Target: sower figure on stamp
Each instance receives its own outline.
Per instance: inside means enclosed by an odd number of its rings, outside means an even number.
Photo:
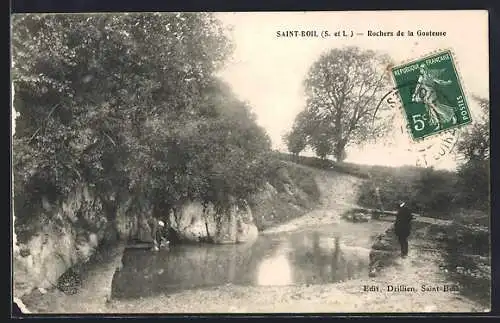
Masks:
[[[422,64],[420,67],[420,75],[417,82],[417,85],[412,96],[412,102],[421,102],[425,104],[429,115],[429,123],[434,126],[436,126],[436,130],[441,128],[443,123],[452,122],[453,124],[457,123],[454,107],[448,105],[438,101],[437,90],[437,86],[446,86],[452,83],[450,80],[443,80],[439,79],[439,75],[445,70],[428,69],[426,65]]]
[[[401,248],[401,255],[404,259],[408,253],[408,238],[410,234],[411,228],[411,220],[414,218],[406,202],[401,202],[398,209],[394,226],[396,235],[400,244]]]

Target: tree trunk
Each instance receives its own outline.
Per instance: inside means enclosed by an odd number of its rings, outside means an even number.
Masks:
[[[207,205],[205,202],[203,205],[203,216],[205,224],[206,234],[207,234],[207,238],[210,242],[211,238],[208,224]]]
[[[334,151],[334,156],[337,162],[341,162],[346,158],[345,149],[345,143],[341,141],[336,144]]]

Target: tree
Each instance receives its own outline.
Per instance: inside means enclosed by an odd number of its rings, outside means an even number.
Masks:
[[[480,108],[478,119],[474,121],[471,127],[467,128],[464,134],[457,144],[457,150],[460,156],[465,159],[466,162],[473,160],[488,160],[490,155],[490,145],[489,122],[489,103],[487,99],[481,98],[473,95],[473,99],[479,104]]]
[[[297,122],[302,124],[300,128],[308,138],[307,142],[316,152],[319,156],[324,158],[331,153],[338,161],[342,161],[346,156],[345,150],[348,145],[354,143],[360,143],[371,137],[375,133],[383,130],[385,126],[381,118],[374,116],[376,106],[383,94],[389,90],[389,76],[386,70],[390,63],[388,56],[369,50],[363,51],[356,47],[350,47],[343,49],[334,49],[322,55],[311,67],[304,83],[307,100],[306,109]]]
[[[305,149],[307,144],[306,137],[298,131],[294,131],[292,130],[284,136],[284,139],[286,143],[288,149],[290,153],[296,157],[298,157],[300,153],[301,152]]]
[[[288,151],[297,157],[307,146],[307,137],[303,128],[304,121],[302,120],[305,116],[304,111],[297,116],[291,131],[290,131],[283,136],[283,139],[287,147]]]
[[[490,143],[489,120],[489,113],[490,105],[487,99],[474,96],[472,99],[478,102],[481,108],[480,114],[470,127],[466,131],[457,144],[457,152],[459,157],[464,161],[458,168],[458,194],[455,199],[459,204],[484,210],[488,210],[489,206],[490,186]]]
[[[246,104],[237,100],[228,87],[216,79],[215,75],[233,49],[230,40],[226,38],[221,24],[209,13],[130,13],[126,14],[70,15],[22,15],[14,17],[12,25],[14,103],[19,114],[13,146],[13,166],[17,197],[25,197],[30,207],[39,203],[41,196],[49,196],[53,202],[63,199],[79,184],[95,187],[101,200],[111,195],[136,198],[164,209],[189,199],[216,199],[209,193],[216,191],[218,185],[229,187],[241,198],[261,182],[264,156],[269,149],[269,138],[257,124]],[[16,212],[23,218],[38,214],[33,210],[22,210],[16,200]],[[220,176],[215,169],[228,170]],[[245,175],[235,172],[239,169],[245,169]]]

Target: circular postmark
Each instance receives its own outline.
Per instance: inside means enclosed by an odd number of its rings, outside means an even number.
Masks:
[[[384,111],[384,118],[391,121],[391,130],[389,134],[384,134],[384,139],[402,152],[412,155],[415,159],[415,165],[421,167],[431,167],[436,165],[451,157],[451,155],[461,133],[461,129],[457,127],[446,130],[421,139],[413,139],[411,135],[411,131],[399,92],[402,87],[410,87],[415,88],[416,84],[411,83],[391,89],[387,94],[383,96],[375,110],[374,116],[379,111]]]

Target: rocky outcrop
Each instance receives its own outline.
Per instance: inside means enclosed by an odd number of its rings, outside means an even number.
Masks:
[[[63,200],[55,203],[42,198],[41,208],[36,217],[37,221],[45,219],[28,239],[24,236],[22,243],[16,243],[19,236],[14,235],[14,295],[20,298],[34,289],[59,288],[61,279],[71,282],[75,268],[89,260],[105,241],[126,240],[138,240],[142,242],[152,242],[153,207],[146,201],[141,201],[126,192],[123,196],[106,196],[97,193],[87,185],[82,184]],[[204,241],[222,244],[252,242],[257,239],[259,225],[266,226],[284,222],[305,213],[315,202],[309,190],[317,188],[314,179],[304,170],[283,168],[272,183],[268,183],[259,193],[249,199],[249,204],[245,201],[238,203],[232,202],[223,211],[210,204],[205,205],[195,201],[186,203],[165,217],[173,232],[181,241],[194,242]]]
[[[218,210],[211,204],[203,205],[199,202],[190,202],[185,204],[178,209],[170,213],[169,219],[171,227],[182,241],[196,242],[205,241],[217,243],[239,243],[253,241],[257,238],[258,234],[257,228],[253,222],[252,210],[245,201],[239,205],[235,203],[231,205],[225,210]]]
[[[42,231],[38,232],[27,241],[19,244],[19,254],[14,260],[14,275],[15,293],[20,293],[19,297],[35,288],[46,288],[57,286],[58,278],[76,263],[88,260],[93,253],[104,236],[107,220],[102,211],[102,206],[89,191],[86,187],[81,186],[76,190],[59,206],[51,206],[45,198],[42,202],[43,208],[39,217],[47,219],[42,227]]]
[[[43,206],[37,219],[47,219],[38,232],[22,243],[15,243],[14,275],[15,293],[16,297],[21,297],[37,288],[45,289],[53,287],[60,287],[59,280],[67,276],[62,275],[88,260],[105,241],[124,240],[138,240],[142,242],[152,242],[153,238],[151,227],[153,208],[149,204],[130,197],[103,196],[94,192],[89,187],[82,184],[63,201],[57,204],[51,204],[45,199],[41,202]],[[246,201],[239,203],[234,202],[223,210],[217,210],[213,204],[204,205],[198,202],[192,201],[183,205],[169,215],[168,220],[172,230],[181,241],[194,242],[205,241],[215,243],[242,243],[255,241],[259,235],[251,207]],[[288,183],[280,193],[269,183],[259,196],[271,204],[279,200],[289,206],[285,213],[294,210],[299,213],[303,212],[292,205],[300,198],[300,190]],[[272,217],[273,207],[267,211],[265,202],[256,209],[267,218]],[[106,210],[105,204],[114,204],[112,211]],[[279,210],[285,210],[279,206],[274,206]]]
[[[151,222],[156,221],[153,217],[153,207],[147,203],[141,203],[129,197],[125,202],[119,204],[116,210],[116,217],[114,221],[114,227],[116,230],[119,239],[127,241],[133,240],[148,243],[153,242],[153,236]]]
[[[119,239],[127,240],[138,236],[142,222],[152,218],[151,208],[145,207],[139,210],[130,198],[123,203],[115,202],[118,206],[113,220],[109,220],[109,215],[104,210],[102,199],[87,186],[81,184],[63,201],[58,204],[51,204],[43,197],[42,202],[42,208],[38,216],[38,220],[44,219],[39,231],[21,243],[16,241],[15,245],[19,250],[14,253],[14,295],[19,298],[35,289],[45,289],[54,287],[65,288],[69,280],[77,281],[79,266],[89,260],[96,252],[103,243],[115,241]],[[140,238],[152,240],[150,231],[146,231]]]

